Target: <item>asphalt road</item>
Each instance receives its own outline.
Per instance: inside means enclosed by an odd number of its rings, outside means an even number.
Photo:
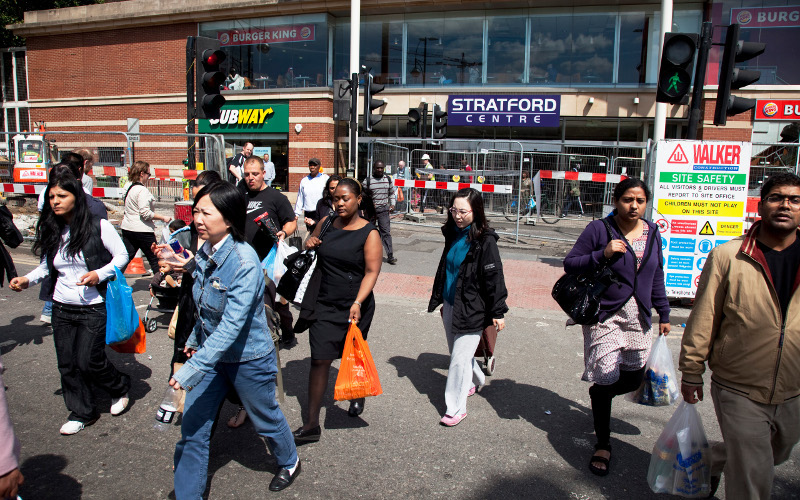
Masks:
[[[441,238],[435,231],[405,230],[398,224],[396,234],[398,266],[385,265],[377,289],[377,310],[369,341],[385,393],[368,400],[362,418],[349,418],[346,404],[332,401],[336,368],[332,370],[328,395],[324,403],[322,441],[298,448],[304,470],[293,486],[278,495],[299,498],[460,498],[635,499],[660,497],[650,492],[646,477],[652,447],[675,408],[644,407],[618,399],[614,403],[612,426],[613,454],[611,475],[595,478],[586,468],[594,441],[587,385],[579,379],[583,369],[582,336],[578,327],[565,328],[565,316],[548,302],[547,286],[533,287],[539,280],[550,284],[562,273],[557,259],[504,241],[501,251],[509,272],[510,303],[527,304],[527,294],[542,295],[539,307],[513,305],[497,344],[497,369],[482,392],[469,399],[468,417],[454,429],[437,425],[444,410],[443,394],[448,362],[447,347],[438,313],[426,313],[429,284],[441,251]],[[19,493],[23,499],[152,499],[172,497],[172,454],[180,432],[178,426],[161,433],[153,429],[154,415],[165,390],[172,347],[164,326],[149,336],[146,355],[109,355],[117,367],[133,376],[132,405],[125,414],[113,418],[108,412],[109,396],[97,394],[104,414],[97,423],[74,436],[62,437],[57,432],[68,416],[61,397],[51,329],[39,324],[38,288],[19,293],[0,288],[0,347],[7,370],[4,376],[12,416],[22,445],[22,469],[27,481]],[[276,464],[249,423],[234,431],[224,424],[236,409],[227,402],[211,445],[209,498],[263,498],[274,494],[266,490]],[[305,406],[309,352],[307,334],[301,334],[297,346],[280,352],[287,397],[282,406],[292,428],[300,427]],[[777,468],[774,498],[800,498],[800,450],[795,449],[790,461]],[[710,439],[720,439],[710,398],[698,406]],[[131,281],[141,312],[148,298],[146,278]],[[20,272],[27,272],[37,261],[26,252],[14,252]],[[676,360],[682,330],[678,324],[667,340]],[[675,310],[672,323],[684,322],[688,310]]]

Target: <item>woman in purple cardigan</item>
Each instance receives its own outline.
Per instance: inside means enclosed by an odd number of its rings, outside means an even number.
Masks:
[[[589,389],[597,442],[588,467],[595,475],[608,475],[611,455],[610,434],[610,419],[612,398],[636,390],[642,381],[651,346],[651,308],[655,308],[659,315],[659,334],[666,335],[670,332],[669,315],[670,311],[665,288],[661,239],[657,225],[642,218],[651,193],[648,188],[640,179],[628,178],[619,183],[613,191],[615,210],[607,219],[613,229],[611,239],[602,220],[594,221],[587,226],[564,261],[565,272],[581,273],[592,269],[620,253],[611,267],[617,274],[620,283],[608,287],[601,301],[600,323],[583,326],[585,370],[581,380],[595,383]]]

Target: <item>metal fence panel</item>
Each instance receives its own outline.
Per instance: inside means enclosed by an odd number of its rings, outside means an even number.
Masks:
[[[758,196],[763,182],[770,176],[782,172],[792,172],[796,174],[800,172],[798,165],[799,156],[798,153],[799,144],[795,143],[753,143],[749,182],[749,196]]]

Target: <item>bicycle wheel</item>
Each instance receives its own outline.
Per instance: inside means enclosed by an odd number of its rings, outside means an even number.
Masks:
[[[511,222],[515,222],[519,219],[521,214],[518,213],[518,203],[516,199],[510,198],[503,206],[503,214],[507,220]]]
[[[561,206],[559,203],[555,203],[548,201],[543,201],[542,206],[540,214],[543,221],[548,224],[555,224],[560,220],[561,216]]]

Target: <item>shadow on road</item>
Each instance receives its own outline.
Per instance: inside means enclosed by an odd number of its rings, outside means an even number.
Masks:
[[[497,476],[487,478],[479,488],[472,492],[467,498],[478,500],[501,497],[505,500],[520,499],[548,498],[553,499],[583,498],[581,497],[573,496],[551,480],[537,476],[516,477]]]
[[[38,323],[38,318],[30,315],[24,315],[11,318],[9,325],[2,329],[3,333],[0,337],[0,354],[5,354],[11,351],[18,346],[32,343],[38,345],[43,343],[44,337],[52,335],[52,327]],[[36,324],[27,324],[34,321]]]
[[[435,370],[447,370],[450,363],[449,355],[429,353],[421,353],[416,360],[407,357],[395,356],[388,360],[397,370],[398,377],[409,379],[419,393],[427,396],[432,406],[436,408],[437,412],[443,415],[446,410],[446,405],[444,399],[444,392],[446,381],[446,376]]]
[[[25,478],[25,482],[20,488],[19,495],[23,498],[40,499],[77,500],[82,498],[82,486],[80,482],[68,475],[61,472],[67,465],[67,459],[61,455],[46,454],[32,457],[25,460],[20,469]]]

